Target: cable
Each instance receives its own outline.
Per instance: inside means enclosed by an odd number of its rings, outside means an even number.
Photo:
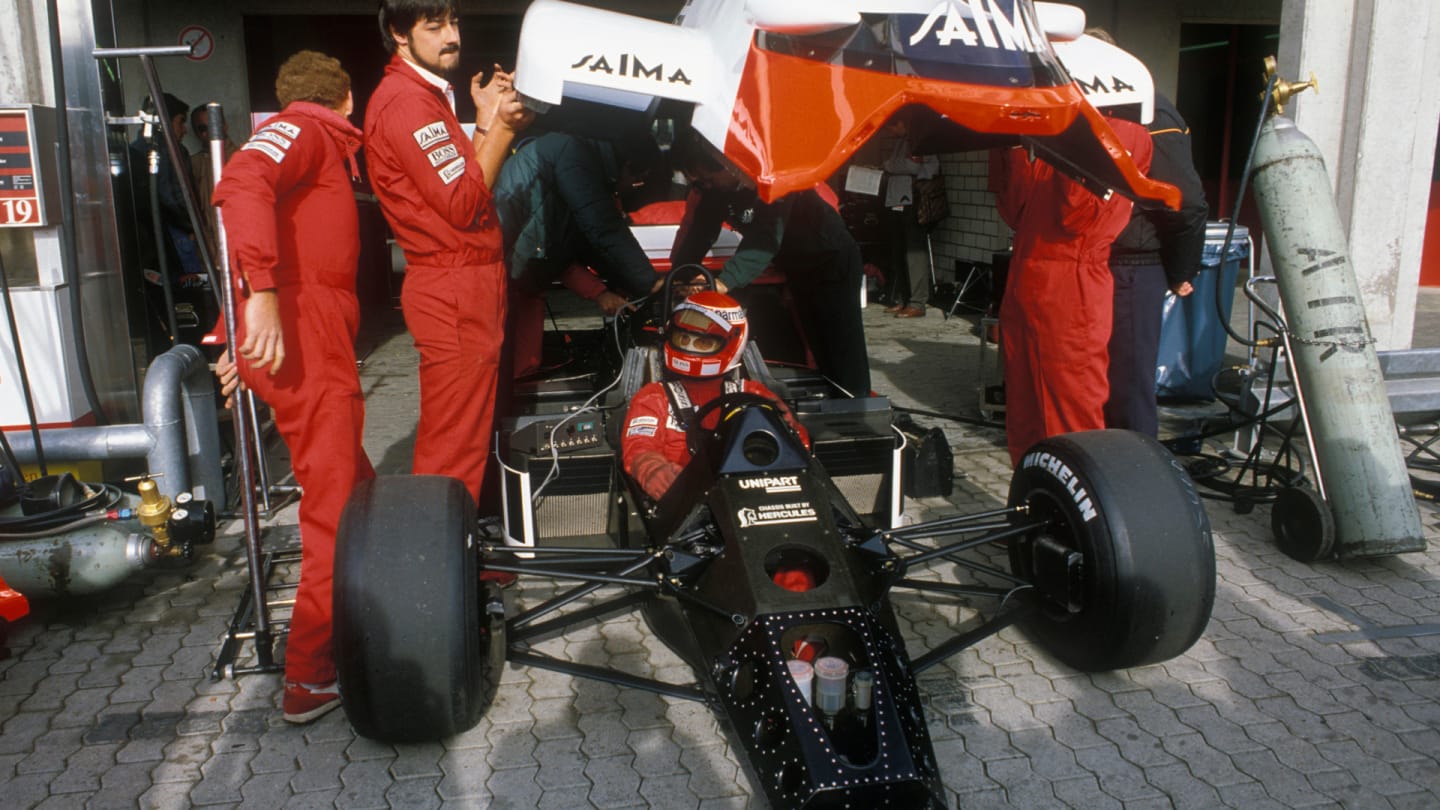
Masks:
[[[48,470],[34,406],[34,402],[18,329],[7,273],[2,258],[0,258],[0,295],[3,299],[7,319],[9,323],[15,356],[28,418],[36,452],[37,462],[42,476],[48,475]],[[18,466],[15,471],[18,475],[20,471]]]
[[[1218,320],[1229,336],[1243,346],[1254,347],[1256,343],[1237,334],[1224,315],[1221,304],[1223,291],[1223,269],[1242,205],[1260,136],[1267,117],[1268,106],[1278,77],[1278,72],[1269,78],[1261,98],[1262,106],[1244,166],[1240,183],[1220,254],[1220,271],[1216,275],[1216,311]]]
[[[1004,429],[1004,423],[980,418],[968,417],[925,410],[903,406],[893,405],[893,410],[897,412],[948,420],[987,428]]]
[[[41,514],[16,517],[0,517],[0,537],[9,536],[13,532],[53,532],[79,519],[90,516],[97,510],[108,510],[123,500],[123,492],[116,486],[109,484],[84,485],[93,491],[90,496],[78,502],[51,510]]]

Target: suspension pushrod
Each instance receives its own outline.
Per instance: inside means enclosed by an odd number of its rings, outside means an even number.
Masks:
[[[1044,521],[1036,521],[1010,527],[1006,530],[986,535],[980,538],[941,547],[909,557],[902,557],[903,562],[908,565],[915,565],[922,564],[936,558],[944,557],[1010,537],[1021,535],[1044,525]]]
[[[946,556],[949,562],[976,572],[988,574],[1016,583],[1024,583],[1024,580],[1000,569],[969,559],[953,556]],[[987,537],[966,543],[956,544],[951,547],[951,555],[957,554],[978,545],[988,544],[992,539]],[[931,551],[930,547],[910,541],[897,541],[897,543],[913,550],[924,552]]]
[[[609,582],[599,579],[600,575],[582,576],[576,577],[591,584],[580,586],[567,593],[558,596],[516,616],[508,624],[508,629],[512,632],[537,618],[598,590],[605,584],[633,584],[643,587],[659,588],[656,583],[648,580],[625,580],[621,578],[649,565],[651,561],[649,557],[637,561],[631,566],[621,571],[621,577],[606,577],[620,582]],[[487,566],[489,570],[508,570],[514,573],[528,572],[519,567]],[[566,578],[561,574],[554,574],[547,572],[541,572],[548,576],[559,578]],[[527,573],[537,573],[532,570]]]
[[[522,632],[509,632],[511,642],[526,641],[546,635],[558,629],[562,629],[604,615],[627,609],[649,598],[650,594],[638,591],[629,591],[612,599],[558,616],[548,621],[538,622],[529,626]]]
[[[918,580],[906,578],[892,585],[892,589],[899,588],[905,588],[919,591],[938,592],[955,595],[969,595],[996,598],[1002,598],[1011,592],[1013,588],[999,588],[980,586],[968,586],[951,583]]]
[[[506,545],[487,545],[481,547],[484,554],[508,553],[517,555],[522,554],[530,554],[541,556],[566,554],[579,556],[596,555],[611,555],[628,559],[651,558],[655,552],[651,549],[639,549],[635,550],[610,548],[564,547],[514,547]]]
[[[1035,610],[1033,603],[1027,601],[1021,606],[997,615],[968,632],[959,635],[935,647],[912,662],[912,672],[917,675],[934,665],[982,640],[998,633]]]
[[[743,614],[727,610],[701,597],[686,589],[677,588],[670,590],[677,598],[689,602],[718,615],[726,618],[737,624],[742,624],[745,618]]]
[[[908,536],[914,534],[926,536],[929,530],[976,522],[1017,513],[1022,510],[1018,507],[1004,508],[966,515],[954,516],[881,532],[884,536]]]
[[[665,696],[705,703],[707,699],[702,691],[695,687],[674,684],[624,673],[617,670],[561,660],[538,654],[512,650],[507,653],[507,658],[510,662],[626,687],[636,688]]]
[[[487,565],[484,570],[525,575],[538,575],[554,579],[571,580],[608,585],[614,585],[658,589],[658,584],[653,580],[606,574],[588,574],[576,571],[555,571],[516,565]]]

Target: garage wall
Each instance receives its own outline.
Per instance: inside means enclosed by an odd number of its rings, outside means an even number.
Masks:
[[[243,20],[246,15],[357,15],[374,19],[377,3],[373,0],[300,0],[292,3],[279,0],[240,0],[228,3],[197,3],[192,0],[114,0],[118,44],[126,47],[176,45],[186,29],[197,25],[209,33],[214,49],[202,62],[178,56],[155,60],[164,88],[193,106],[212,101],[221,102],[227,111],[232,139],[240,143],[248,137],[250,89],[247,84]],[[590,2],[585,4],[659,18],[673,17],[683,3],[678,0],[632,0],[628,2]],[[464,4],[466,16],[522,16],[529,0],[493,0]],[[130,58],[121,64],[128,111],[136,111],[147,92],[138,61]],[[192,151],[200,148],[200,142],[187,135],[186,144]],[[513,64],[513,54],[496,54],[502,64]],[[375,50],[382,48],[377,31],[375,38]]]

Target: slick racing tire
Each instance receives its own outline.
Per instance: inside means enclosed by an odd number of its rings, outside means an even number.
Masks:
[[[344,511],[337,534],[334,580],[334,641],[342,705],[355,730],[365,737],[390,742],[431,741],[451,737],[474,726],[492,702],[503,666],[505,642],[502,610],[486,609],[499,596],[485,593],[480,584],[475,505],[460,481],[441,476],[382,476],[357,486]]]
[[[1027,518],[1045,520],[1044,527],[1010,543],[1011,571],[1034,585],[1042,608],[1024,621],[1023,628],[1047,652],[1075,669],[1092,672],[1127,668],[1165,660],[1185,652],[1199,637],[1208,623],[1216,588],[1216,562],[1208,518],[1194,485],[1177,460],[1154,439],[1129,431],[1107,430],[1070,434],[1041,440],[1024,455],[1012,479],[1008,503],[1029,508]],[[1055,559],[1074,559],[1068,552],[1079,552],[1079,564],[1068,576],[1055,576]],[[1052,563],[1043,585],[1039,582],[1046,565],[1035,563],[1042,556]]]

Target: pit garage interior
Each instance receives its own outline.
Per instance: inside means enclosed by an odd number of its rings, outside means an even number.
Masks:
[[[711,710],[691,702],[531,669],[508,668],[495,703],[477,727],[441,743],[382,744],[357,735],[339,711],[306,728],[280,722],[278,674],[243,672],[255,654],[232,624],[253,582],[227,482],[190,457],[230,454],[232,425],[219,414],[217,432],[156,432],[148,411],[164,376],[185,421],[215,411],[204,357],[163,360],[139,259],[146,225],[136,219],[127,148],[148,80],[137,56],[95,59],[92,49],[192,45],[193,55],[153,58],[162,88],[193,105],[219,101],[237,145],[275,104],[270,78],[286,55],[307,47],[337,55],[353,75],[358,119],[385,63],[369,2],[21,2],[0,24],[0,110],[28,110],[45,182],[36,225],[0,228],[0,256],[11,302],[0,342],[0,416],[9,440],[28,461],[38,431],[103,428],[117,444],[152,430],[144,449],[53,461],[51,467],[137,491],[136,477],[166,471],[137,488],[211,503],[219,516],[213,543],[194,546],[192,559],[29,600],[28,615],[5,626],[0,688],[0,804],[7,806],[766,807]],[[1440,797],[1440,517],[1417,486],[1425,547],[1397,554],[1300,562],[1276,546],[1269,501],[1207,497],[1219,573],[1212,620],[1197,645],[1172,661],[1104,674],[1081,674],[1056,661],[1011,627],[929,670],[918,685],[950,806],[1432,807]],[[1242,296],[1246,279],[1274,273],[1252,197],[1235,204],[1260,106],[1263,56],[1274,54],[1286,80],[1319,82],[1286,108],[1324,157],[1375,347],[1386,353],[1440,348],[1440,163],[1440,8],[1368,0],[1226,2],[1099,0],[1075,3],[1143,61],[1189,121],[1213,219],[1234,218],[1254,237],[1253,264],[1242,260],[1230,323],[1248,335],[1257,308]],[[1012,471],[984,390],[998,372],[982,309],[955,296],[1009,244],[985,187],[984,154],[943,154],[951,214],[931,235],[934,272],[953,297],[920,320],[894,319],[872,304],[864,313],[876,391],[944,435],[955,460],[953,490],[906,500],[905,523],[1002,507]],[[414,436],[416,353],[396,310],[403,275],[373,200],[360,199],[366,237],[359,280],[365,328],[357,346],[367,403],[366,449],[382,474],[407,472]],[[687,666],[630,616],[546,642],[559,654],[664,680]],[[463,74],[496,62],[511,65],[526,3],[470,3],[464,6]],[[1387,381],[1414,393],[1395,408],[1403,448],[1422,468],[1440,397],[1425,356],[1397,355]],[[273,548],[299,542],[283,447],[270,443],[262,531]],[[910,598],[895,603],[907,639],[941,638],[968,617],[966,606]],[[1161,438],[1200,433],[1226,406],[1215,402],[1164,406]],[[600,322],[587,304],[557,296],[556,321],[591,329]],[[592,4],[661,21],[674,18],[679,2]],[[1244,456],[1244,429],[1204,438],[1207,454]],[[1254,368],[1257,352],[1229,341],[1225,365]],[[70,148],[58,150],[60,106]]]

